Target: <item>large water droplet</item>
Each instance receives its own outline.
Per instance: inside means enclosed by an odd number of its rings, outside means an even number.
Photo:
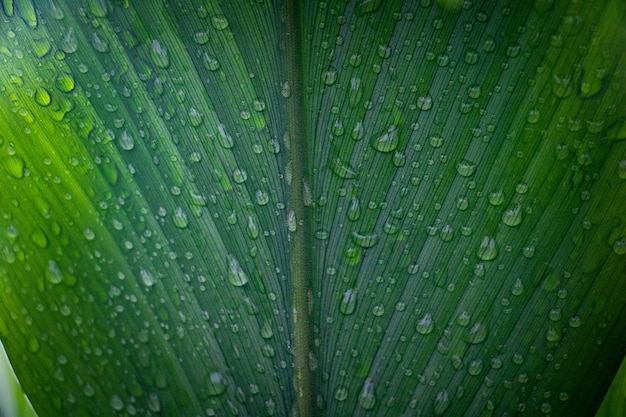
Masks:
[[[335,157],[330,159],[328,165],[332,172],[341,178],[346,179],[353,179],[357,177],[357,171],[352,168],[348,163],[344,163],[339,157]]]
[[[340,312],[345,315],[351,315],[355,310],[357,302],[357,294],[356,289],[350,289],[344,292],[339,308]]]
[[[135,144],[133,136],[126,130],[124,130],[121,135],[119,139],[119,143],[121,148],[124,150],[128,151],[134,149]]]
[[[50,283],[55,284],[60,283],[63,279],[63,274],[60,268],[57,263],[53,260],[48,260],[48,266],[46,272],[46,277]]]
[[[376,398],[374,385],[370,377],[365,380],[365,381],[361,391],[358,398],[358,401],[362,408],[366,410],[372,410],[376,403]]]
[[[489,261],[495,259],[498,254],[498,247],[494,237],[484,236],[482,241],[479,247],[477,255],[481,259],[485,261]]]
[[[447,390],[442,391],[438,392],[433,400],[433,413],[437,416],[443,415],[450,405],[450,398],[449,394]]]
[[[464,177],[468,177],[474,174],[477,165],[470,161],[466,160],[461,160],[457,165],[457,171],[460,175]]]
[[[350,82],[349,97],[349,101],[351,108],[356,108],[362,98],[363,90],[361,79],[357,77],[353,77]]]
[[[229,25],[229,23],[226,17],[225,16],[220,14],[221,15],[216,15],[212,17],[211,22],[213,27],[217,30],[222,30],[226,29]]]
[[[183,229],[187,227],[188,225],[188,219],[187,215],[183,209],[181,208],[183,207],[177,207],[174,211],[174,213],[172,217],[174,223],[178,228]]]
[[[235,286],[242,286],[248,283],[249,279],[247,275],[243,270],[238,261],[232,254],[228,254],[229,269],[228,274],[228,279],[231,284]]]
[[[423,335],[427,335],[431,333],[434,329],[434,321],[431,314],[427,313],[425,313],[421,319],[420,319],[416,325],[416,331],[421,334]]]
[[[502,218],[503,222],[508,226],[516,226],[520,224],[522,220],[522,208],[519,204],[513,208],[507,210],[503,213]]]
[[[386,131],[372,138],[371,143],[372,147],[377,150],[381,152],[390,152],[396,149],[399,142],[397,126],[393,123]]]
[[[473,344],[478,344],[482,343],[487,339],[488,333],[488,327],[480,322],[476,322],[472,327],[468,329],[465,335],[464,339],[466,343]]]
[[[211,396],[218,396],[222,394],[226,391],[226,386],[221,373],[217,372],[212,372],[206,375],[205,380],[205,389],[206,395]]]
[[[155,280],[153,276],[150,272],[143,268],[141,268],[140,273],[140,277],[144,285],[148,287],[152,287],[155,283]]]
[[[376,233],[365,234],[361,234],[357,232],[352,232],[352,241],[357,245],[363,248],[370,248],[374,246],[378,241],[378,234]]]
[[[51,96],[49,92],[46,88],[42,87],[39,87],[35,92],[34,98],[36,103],[43,107],[50,105],[51,101]]]
[[[76,38],[73,27],[69,27],[65,35],[62,39],[60,44],[60,48],[63,52],[68,53],[72,53],[76,51],[78,44],[77,38]]]
[[[358,220],[360,217],[360,213],[361,213],[359,200],[355,197],[351,198],[351,202],[347,212],[347,216],[349,220],[354,221]]]

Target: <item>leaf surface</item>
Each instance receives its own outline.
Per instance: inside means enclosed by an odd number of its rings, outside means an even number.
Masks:
[[[80,2],[3,0],[3,36],[0,40],[0,215],[0,336],[24,389],[40,415],[330,415],[588,415],[596,410],[625,353],[623,297],[626,273],[626,180],[625,31],[626,6],[613,0],[592,4],[539,0],[532,3],[432,1],[280,2],[133,2],[90,0]]]

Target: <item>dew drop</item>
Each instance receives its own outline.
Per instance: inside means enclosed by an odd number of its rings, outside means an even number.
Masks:
[[[222,374],[218,372],[213,372],[206,375],[205,380],[205,389],[206,395],[211,396],[218,396],[222,394],[226,391],[226,386],[224,382]]]
[[[237,259],[232,255],[228,254],[229,269],[228,274],[228,279],[231,284],[235,286],[242,286],[249,282],[249,278],[248,277],[241,267]]]
[[[347,216],[349,220],[354,221],[358,220],[360,217],[361,212],[359,200],[355,197],[351,198],[351,202],[347,212]]]
[[[341,178],[346,179],[353,179],[357,177],[357,173],[349,164],[345,163],[339,157],[335,157],[330,159],[328,165],[331,171]]]
[[[476,164],[467,160],[461,160],[457,165],[457,171],[460,175],[464,177],[468,177],[474,174],[476,168]]]
[[[124,150],[129,151],[133,149],[135,145],[134,139],[132,135],[126,130],[124,130],[121,135],[119,139],[119,143],[121,148]]]
[[[373,247],[378,241],[378,233],[365,234],[361,234],[357,232],[352,232],[352,240],[356,245],[366,249]]]
[[[341,314],[348,315],[354,313],[356,307],[357,301],[357,294],[356,289],[352,288],[344,292],[340,303],[339,310]]]
[[[60,48],[63,52],[68,53],[74,53],[77,49],[78,44],[77,39],[75,35],[73,27],[69,27],[65,35],[62,39],[60,44]]]
[[[151,287],[155,284],[155,280],[153,276],[150,272],[143,268],[141,268],[140,273],[140,277],[143,283],[146,287]]]
[[[423,335],[427,335],[431,333],[434,329],[434,322],[431,314],[427,313],[425,313],[423,317],[420,319],[416,325],[416,331],[421,334]]]
[[[220,64],[218,60],[212,56],[207,53],[209,52],[205,52],[203,56],[203,61],[204,67],[208,70],[213,72],[216,71],[220,68]]]
[[[443,415],[450,406],[450,398],[449,394],[447,390],[443,390],[438,392],[433,400],[433,411],[434,415],[439,416]]]
[[[49,282],[53,284],[59,284],[63,279],[63,275],[60,268],[57,263],[53,260],[48,260],[48,266],[46,272],[46,277]]]
[[[512,287],[511,291],[512,295],[517,296],[519,296],[523,293],[524,289],[523,282],[520,280],[522,279],[517,278]]]
[[[344,401],[347,399],[348,395],[348,390],[343,386],[338,386],[335,390],[334,396],[337,401]]]
[[[478,256],[481,260],[488,261],[492,260],[496,258],[498,254],[498,249],[497,244],[494,238],[488,236],[484,236],[477,253]]]
[[[419,96],[417,100],[417,106],[420,110],[425,111],[431,109],[433,105],[433,101],[431,96],[430,95],[426,95],[424,96]]]
[[[248,177],[247,178],[247,173],[246,171],[239,168],[236,168],[233,172],[233,179],[236,183],[240,184],[246,181]]]
[[[183,229],[187,227],[188,225],[188,219],[187,215],[183,209],[181,208],[183,207],[177,207],[174,211],[174,213],[172,217],[174,223],[178,228]]]
[[[213,27],[217,30],[222,30],[226,29],[229,25],[229,23],[227,19],[224,15],[216,15],[212,17],[211,22]]]
[[[375,392],[374,385],[370,377],[365,380],[365,381],[361,391],[358,398],[358,401],[361,407],[366,410],[371,410],[375,407],[376,401],[376,397]]]
[[[479,375],[482,371],[483,367],[482,360],[478,359],[476,359],[471,361],[468,367],[468,373],[473,376],[475,376]]]
[[[465,333],[464,341],[469,344],[478,344],[482,343],[487,339],[488,333],[488,327],[480,322],[476,322],[472,327],[468,329],[466,335]]]
[[[324,84],[329,86],[334,84],[336,82],[337,76],[337,71],[335,68],[331,67],[329,69],[323,72],[322,77]]]
[[[626,254],[626,236],[622,237],[614,242],[613,247],[613,251],[618,255],[622,255]]]
[[[386,153],[395,150],[397,147],[399,142],[397,126],[393,124],[384,132],[372,138],[371,143],[372,147],[378,151]]]
[[[352,131],[351,136],[353,140],[357,141],[363,138],[364,134],[364,128],[363,123],[359,121],[356,124]]]
[[[266,205],[269,201],[269,197],[267,193],[265,191],[261,190],[257,190],[255,196],[256,194],[256,200],[258,205],[262,206]]]
[[[208,31],[199,31],[194,33],[194,35],[193,39],[196,44],[202,45],[206,44],[209,40],[209,35]]]
[[[46,88],[42,87],[40,87],[36,89],[34,97],[36,103],[41,106],[46,107],[50,105],[51,101],[51,96],[49,92]]]
[[[293,210],[289,210],[287,217],[287,223],[288,231],[292,233],[296,232],[297,228],[297,224],[295,212]]]
[[[120,411],[124,408],[124,404],[120,397],[116,394],[111,397],[110,402],[110,406],[116,411]]]
[[[103,53],[108,51],[109,49],[109,43],[104,39],[99,36],[97,32],[94,32],[92,38],[92,42],[93,48],[99,52]]]
[[[358,105],[362,97],[363,92],[363,88],[362,84],[361,79],[357,77],[353,77],[350,82],[349,97],[349,102],[351,107],[354,108]]]
[[[203,122],[203,115],[196,109],[192,107],[192,108],[189,109],[189,120],[192,126],[195,127],[199,127]]]
[[[520,224],[522,220],[522,208],[519,204],[513,208],[507,210],[503,213],[502,218],[503,223],[508,226],[512,227],[516,226]]]

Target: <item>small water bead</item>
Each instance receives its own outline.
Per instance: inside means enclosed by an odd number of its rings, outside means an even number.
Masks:
[[[433,412],[435,416],[442,416],[450,406],[451,402],[450,396],[447,390],[443,390],[438,392],[433,400]]]
[[[518,203],[518,205],[505,211],[502,216],[502,222],[508,226],[512,227],[516,226],[520,224],[522,220],[522,207]]]
[[[359,247],[367,249],[371,248],[378,242],[379,238],[377,233],[363,234],[356,232],[352,232],[352,241]]]
[[[522,283],[521,279],[517,278],[512,287],[511,291],[512,295],[517,296],[519,296],[523,294],[524,288],[523,281]]]
[[[522,354],[518,353],[514,353],[513,357],[512,358],[512,362],[517,365],[521,365],[524,361],[524,358]]]
[[[360,121],[356,123],[356,124],[352,131],[351,136],[353,140],[357,141],[363,138],[364,134],[364,128],[363,123]]]
[[[199,127],[203,122],[203,114],[198,111],[197,109],[193,107],[189,109],[189,120],[190,124],[194,127]]]
[[[385,131],[378,135],[373,138],[370,143],[375,150],[386,153],[395,150],[399,144],[399,140],[397,127],[395,124],[391,124]]]
[[[63,52],[68,53],[73,53],[77,50],[78,42],[73,27],[69,27],[65,35],[62,39],[60,44],[60,48]]]
[[[476,169],[476,164],[470,161],[464,159],[457,164],[457,171],[460,175],[464,177],[468,177],[473,175]]]
[[[476,64],[479,60],[479,55],[478,53],[475,49],[471,48],[466,51],[464,59],[465,61],[468,65],[472,65]]]
[[[481,87],[478,85],[473,85],[468,88],[468,95],[470,98],[477,99],[480,97],[481,93]]]
[[[247,173],[246,171],[242,169],[236,168],[233,172],[233,179],[236,183],[240,184],[246,181],[248,177],[247,178]]]
[[[111,398],[109,402],[110,406],[114,409],[112,410],[119,411],[123,410],[124,406],[124,404],[120,397],[116,394],[111,397]]]
[[[173,221],[176,227],[183,229],[187,227],[188,225],[188,220],[187,215],[184,210],[180,207],[176,207],[172,216]]]
[[[581,326],[583,322],[580,316],[572,316],[568,321],[569,326],[573,328],[577,328]]]
[[[48,260],[48,266],[45,273],[47,279],[50,283],[55,284],[62,282],[63,278],[63,274],[58,264],[53,260]]]
[[[206,44],[209,40],[209,35],[208,31],[199,31],[194,33],[193,39],[196,44],[202,45]]]
[[[549,342],[557,342],[560,338],[560,333],[555,328],[551,327],[546,331],[546,340]]]
[[[360,217],[361,212],[360,208],[360,204],[359,200],[355,197],[354,196],[351,200],[350,205],[347,211],[347,216],[349,220],[354,221],[358,220]]]
[[[379,317],[383,315],[385,311],[384,305],[380,304],[376,305],[375,305],[372,310],[372,314],[377,317]]]
[[[289,210],[287,217],[287,223],[288,231],[292,233],[296,232],[297,228],[297,224],[295,212],[293,210]]]
[[[434,321],[431,314],[427,313],[425,313],[422,317],[417,323],[415,328],[417,332],[423,335],[427,335],[431,333],[434,329]]]
[[[469,199],[465,196],[461,196],[457,198],[456,202],[456,206],[458,210],[463,211],[467,210],[467,209],[469,206]]]
[[[350,82],[349,97],[349,102],[351,107],[353,108],[357,107],[361,100],[363,92],[363,88],[362,84],[361,79],[357,77],[353,77]]]
[[[243,270],[238,261],[233,255],[229,254],[227,255],[229,267],[228,274],[228,279],[231,284],[235,286],[242,286],[248,283],[249,279],[247,275]]]
[[[335,391],[334,396],[334,398],[338,401],[344,401],[347,399],[348,395],[348,390],[343,386],[338,386]]]
[[[322,73],[322,80],[324,84],[329,86],[334,84],[336,82],[337,76],[337,71],[334,67],[330,67],[330,68]]]
[[[220,14],[216,15],[211,18],[211,23],[212,25],[215,29],[220,31],[225,29],[229,27],[229,23],[227,19],[224,15]]]
[[[430,110],[433,106],[433,100],[431,96],[429,95],[425,95],[423,96],[419,96],[417,99],[417,106],[420,110],[425,111]]]
[[[429,144],[434,148],[438,148],[442,146],[444,142],[444,140],[441,136],[437,135],[432,135],[429,139]]]
[[[473,376],[477,376],[478,375],[482,372],[483,366],[482,360],[478,359],[473,359],[469,364],[468,369],[468,373]]]
[[[342,136],[343,135],[345,130],[344,127],[344,126],[341,120],[336,120],[333,125],[332,130],[332,134],[336,137]]]
[[[214,72],[220,69],[220,64],[218,60],[212,56],[207,53],[209,52],[205,52],[203,56],[203,61],[204,67],[208,70],[212,72]]]
[[[354,313],[357,303],[357,293],[356,289],[352,288],[343,293],[339,308],[340,313],[347,315]]]
[[[622,237],[614,242],[613,246],[613,250],[615,254],[619,255],[623,255],[626,254],[626,236]]]
[[[212,372],[205,376],[205,394],[208,396],[218,396],[222,394],[226,391],[226,386],[221,373],[217,372]]]
[[[126,130],[124,130],[120,136],[119,139],[118,143],[119,143],[121,149],[128,151],[132,150],[135,146],[135,142],[133,136]]]
[[[75,81],[72,75],[67,73],[61,72],[63,73],[58,74],[55,80],[55,85],[58,90],[65,93],[68,93],[74,90],[75,86]]]
[[[484,236],[478,249],[477,254],[480,259],[484,261],[490,261],[495,259],[498,255],[498,247],[495,238],[488,236]]]
[[[39,105],[43,107],[46,107],[50,105],[52,98],[49,91],[45,88],[44,87],[40,87],[36,89],[34,97],[35,102]]]
[[[372,410],[376,403],[377,397],[376,399],[375,388],[371,378],[367,378],[365,381],[361,391],[358,398],[358,402],[363,409],[368,410]]]
[[[257,190],[255,196],[256,196],[256,200],[258,205],[262,206],[266,205],[269,201],[269,197],[267,193],[265,191],[261,190]]]
[[[491,192],[488,197],[489,203],[495,206],[499,206],[500,205],[504,202],[505,196],[502,190],[498,190],[498,191]]]
[[[469,344],[479,344],[485,342],[488,336],[489,330],[487,326],[480,322],[476,322],[472,327],[468,329],[464,337],[464,341]]]
[[[451,225],[447,224],[440,229],[439,236],[442,241],[447,242],[453,240],[454,236],[454,229]]]
[[[339,157],[335,157],[330,159],[328,166],[332,172],[336,174],[339,177],[345,179],[355,179],[358,175],[357,171],[348,164],[343,162]]]

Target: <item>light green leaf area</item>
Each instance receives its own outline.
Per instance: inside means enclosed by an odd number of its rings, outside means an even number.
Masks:
[[[626,6],[619,0],[594,2],[538,0],[531,2],[481,1],[213,1],[161,2],[106,0],[1,0],[0,47],[0,337],[25,392],[40,416],[205,415],[435,416],[590,415],[597,409],[626,352],[626,139]]]

